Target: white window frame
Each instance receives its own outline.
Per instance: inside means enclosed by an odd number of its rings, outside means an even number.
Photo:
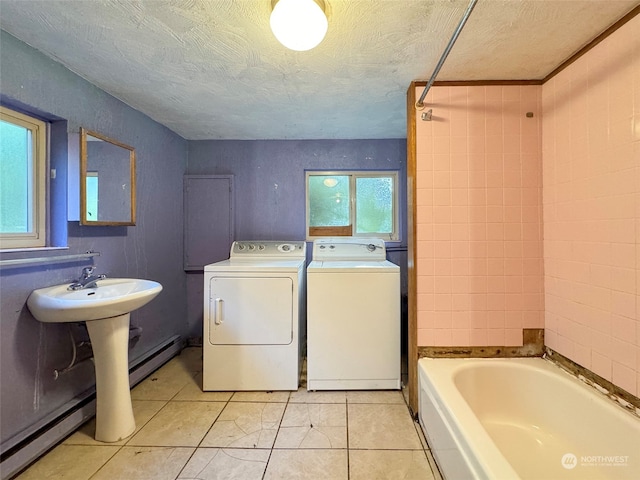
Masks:
[[[305,197],[306,209],[305,213],[306,233],[306,237],[307,241],[312,241],[317,238],[322,238],[326,236],[339,236],[345,234],[330,232],[325,235],[311,235],[309,222],[310,214],[309,185],[309,177],[314,176],[349,176],[349,180],[350,184],[349,188],[350,194],[349,202],[350,208],[350,216],[352,223],[352,229],[351,236],[358,237],[378,237],[388,241],[400,241],[399,226],[399,186],[398,182],[399,174],[398,170],[381,170],[375,171],[353,170],[343,171],[339,170],[325,171],[309,170],[305,172]],[[356,200],[357,196],[356,185],[356,179],[361,178],[376,178],[379,177],[391,177],[393,180],[393,205],[392,212],[393,216],[392,223],[392,234],[374,233],[358,233],[354,231],[357,224],[357,211]]]
[[[47,209],[46,190],[47,140],[47,123],[31,116],[0,106],[0,117],[3,121],[23,127],[31,131],[32,172],[30,183],[28,203],[30,203],[30,219],[31,231],[24,233],[0,233],[0,249],[4,250],[9,249],[45,247],[47,240],[47,222],[46,213]]]

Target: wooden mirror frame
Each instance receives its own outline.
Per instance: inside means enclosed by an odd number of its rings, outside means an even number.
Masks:
[[[95,132],[81,127],[80,130],[80,225],[89,226],[135,226],[136,217],[136,172],[135,149],[127,145]],[[96,220],[98,221],[89,220],[86,215],[87,207],[87,187],[86,182],[89,162],[87,156],[88,156],[87,139],[88,136],[94,137],[100,140],[111,144],[126,150],[129,152],[130,176],[130,201],[129,218],[105,221]]]

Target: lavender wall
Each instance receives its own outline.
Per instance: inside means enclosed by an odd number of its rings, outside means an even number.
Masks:
[[[96,259],[97,271],[113,277],[138,277],[156,280],[163,284],[164,290],[153,302],[132,314],[132,324],[143,329],[142,337],[129,354],[132,362],[171,336],[198,337],[202,336],[202,273],[184,274],[182,260],[183,240],[183,174],[234,174],[236,239],[305,239],[305,202],[304,173],[306,169],[332,170],[341,169],[400,170],[401,225],[403,240],[388,257],[406,270],[405,232],[406,228],[406,143],[404,139],[380,140],[238,141],[187,141],[4,32],[0,32],[1,103],[56,121],[52,130],[52,166],[59,170],[55,180],[51,180],[50,191],[59,218],[51,228],[57,245],[68,245],[68,250],[30,254],[39,256],[99,251],[102,255]],[[86,362],[55,380],[52,372],[66,366],[72,357],[67,325],[41,324],[30,315],[25,303],[32,289],[71,281],[89,261],[0,269],[1,318],[0,325],[0,406],[1,439],[4,443],[94,385],[93,364]],[[67,221],[67,202],[73,219],[77,220],[77,185],[67,185],[66,171],[77,169],[77,138],[80,125],[135,147],[137,162],[137,225],[133,227],[103,227],[81,226],[75,221]],[[73,331],[80,337],[85,334],[83,325],[73,325]],[[5,253],[0,254],[1,259],[27,256]]]
[[[165,289],[153,302],[132,314],[132,324],[143,328],[142,337],[129,354],[132,362],[175,334],[186,335],[186,277],[182,267],[182,179],[186,165],[187,141],[139,112],[134,110],[8,34],[1,32],[0,67],[1,73],[0,98],[6,106],[20,108],[57,122],[52,132],[56,152],[52,158],[52,165],[58,169],[56,179],[51,181],[52,200],[63,217],[52,228],[58,244],[68,237],[68,250],[53,252],[34,252],[30,256],[79,253],[89,250],[99,251],[102,255],[95,260],[98,272],[113,277],[137,277],[157,280]],[[1,319],[0,324],[0,404],[1,439],[3,443],[90,387],[94,384],[93,366],[89,361],[54,381],[53,372],[66,366],[72,358],[67,326],[56,324],[41,324],[31,316],[25,304],[32,289],[71,281],[88,262],[0,268]],[[132,227],[84,227],[66,220],[66,136],[77,136],[80,125],[135,147],[137,160],[137,225]],[[4,252],[2,260],[28,254],[11,254]],[[83,334],[82,328],[74,327],[76,333]]]
[[[87,172],[95,171],[98,177],[98,211],[94,213],[93,220],[106,222],[111,221],[124,221],[130,218],[131,204],[129,200],[131,195],[130,174],[130,151],[107,142],[87,141]]]
[[[406,279],[406,243],[406,139],[388,139],[384,140],[321,140],[193,141],[188,144],[187,174],[234,174],[234,180],[236,213],[235,222],[235,239],[244,240],[305,240],[305,170],[399,170],[400,197],[401,202],[400,211],[402,242],[388,244],[390,248],[401,250],[389,252],[389,259],[402,267],[403,279]],[[193,272],[188,275],[188,320],[190,336],[202,336],[202,274]]]

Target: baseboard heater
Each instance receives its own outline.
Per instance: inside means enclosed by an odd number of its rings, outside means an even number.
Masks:
[[[10,478],[30,464],[78,428],[82,424],[95,415],[95,388],[91,388],[81,395],[68,402],[41,420],[3,443],[0,466],[0,472],[2,480]],[[140,382],[181,351],[184,347],[184,341],[177,335],[167,340],[136,360],[129,370],[130,385],[133,386]]]

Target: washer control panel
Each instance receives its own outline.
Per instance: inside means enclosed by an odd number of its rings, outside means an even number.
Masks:
[[[313,260],[356,261],[364,261],[368,260],[373,261],[386,260],[386,250],[384,240],[377,238],[343,237],[326,237],[328,238],[316,239],[313,244]]]
[[[302,241],[234,241],[231,248],[230,257],[237,258],[258,257],[274,257],[278,258],[293,257],[306,257],[306,242]]]

